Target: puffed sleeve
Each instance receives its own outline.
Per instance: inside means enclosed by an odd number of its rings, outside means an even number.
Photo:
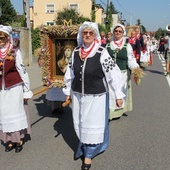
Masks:
[[[23,86],[24,98],[27,99],[32,97],[33,95],[32,91],[30,91],[30,83],[28,74],[25,67],[23,63],[22,55],[20,50],[17,50],[16,55],[16,68],[20,76],[23,81]]]
[[[73,66],[72,67],[73,61],[73,56],[74,52],[73,50],[72,56],[67,67],[66,73],[65,73],[64,77],[64,81],[66,86],[62,89],[65,95],[71,95],[71,87],[72,81],[74,77]]]
[[[138,63],[137,63],[134,55],[133,50],[130,44],[127,44],[127,49],[128,63],[128,68],[131,70],[135,69],[133,68],[138,68],[139,67]]]
[[[114,62],[108,53],[106,49],[105,48],[102,54],[101,53],[101,58],[100,60],[104,74],[105,74],[106,80],[109,85],[111,88],[115,93],[115,95],[116,99],[121,99],[126,96],[125,95],[121,90],[121,87],[122,75],[120,70],[116,63]]]

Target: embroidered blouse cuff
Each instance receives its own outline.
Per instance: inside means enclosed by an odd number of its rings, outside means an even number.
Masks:
[[[27,99],[32,98],[33,94],[33,92],[31,91],[26,91],[28,92],[24,92],[24,98]]]
[[[122,99],[126,96],[125,95],[121,90],[117,90],[116,92],[115,90],[115,95],[116,99]]]
[[[66,87],[65,87],[61,90],[63,90],[63,92],[66,96],[70,95],[70,89],[69,89]]]

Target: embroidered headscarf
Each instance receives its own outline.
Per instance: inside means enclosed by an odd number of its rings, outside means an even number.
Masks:
[[[90,28],[94,30],[96,36],[95,39],[100,43],[101,43],[101,39],[100,34],[98,28],[98,24],[94,22],[91,22],[85,21],[80,27],[78,31],[77,38],[78,47],[79,45],[80,47],[83,43],[82,33],[85,28]]]

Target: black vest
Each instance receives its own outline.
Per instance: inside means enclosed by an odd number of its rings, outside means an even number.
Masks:
[[[79,52],[78,48],[74,53],[74,57],[73,70],[75,76],[72,83],[72,89],[75,93],[76,92],[83,94],[98,94],[105,93],[106,91],[105,82],[105,78],[100,61],[101,53],[102,52],[104,48],[100,47],[96,53],[93,57],[86,58],[85,60],[81,60],[79,56]]]

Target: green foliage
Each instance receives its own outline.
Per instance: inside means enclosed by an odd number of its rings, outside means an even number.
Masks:
[[[155,33],[155,37],[157,40],[161,38],[159,37],[163,37],[165,34],[166,30],[164,30],[161,28],[159,28]]]
[[[146,33],[147,32],[145,27],[142,25],[140,26],[141,32],[142,33]]]
[[[137,19],[137,24],[135,25],[141,25],[141,20],[139,19]]]
[[[32,53],[34,53],[36,49],[40,47],[41,46],[40,43],[40,32],[39,28],[35,28],[37,29],[33,29],[31,30],[32,44]]]
[[[92,0],[92,9],[91,18],[92,22],[95,22],[96,15],[95,14],[95,0]]]
[[[69,9],[65,8],[63,10],[58,12],[57,14],[56,23],[57,25],[61,25],[63,24],[63,20],[65,20],[70,21],[68,20],[72,19],[72,24],[80,24],[84,22],[84,21],[88,21],[91,19],[87,18],[84,17],[78,13],[73,9]]]
[[[25,27],[25,15],[24,14],[19,18],[18,22],[20,23],[21,27]]]
[[[118,12],[115,8],[114,4],[111,2],[110,3],[110,10],[111,14],[118,14]]]
[[[105,26],[101,24],[98,24],[98,26],[99,32],[103,31],[106,32]]]
[[[17,14],[13,6],[14,5],[12,5],[10,0],[0,0],[0,5],[2,14],[0,18],[0,22],[3,24],[11,24],[12,22],[16,22],[17,20]]]
[[[112,24],[113,20],[112,15],[110,8],[110,6],[108,6],[106,10],[106,30],[107,32],[110,31],[111,26],[112,28],[113,22]]]

